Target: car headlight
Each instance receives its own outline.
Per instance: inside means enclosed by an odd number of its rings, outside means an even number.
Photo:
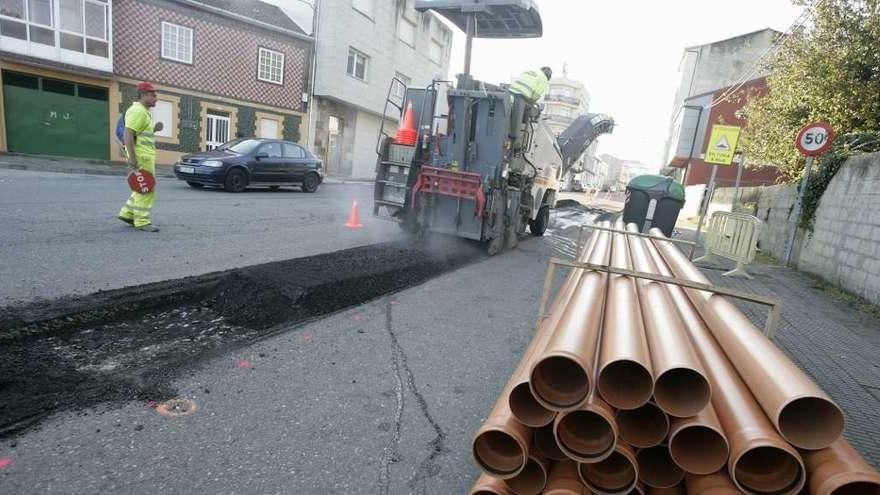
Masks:
[[[218,160],[205,160],[207,161],[203,161],[200,165],[209,167],[218,168],[223,166],[223,162]]]

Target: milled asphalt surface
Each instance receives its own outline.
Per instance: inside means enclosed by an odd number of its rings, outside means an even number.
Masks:
[[[304,194],[297,189],[255,190],[233,195],[219,190],[194,190],[176,179],[160,178],[152,220],[163,230],[155,234],[136,231],[114,217],[128,196],[127,185],[121,177],[10,170],[0,171],[0,307],[66,295],[83,294],[291,258],[404,238],[397,226],[371,217],[372,186],[361,184],[324,184],[316,194]],[[353,199],[359,201],[363,230],[344,229]]]

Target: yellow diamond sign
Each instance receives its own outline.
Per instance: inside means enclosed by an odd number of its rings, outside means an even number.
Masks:
[[[731,165],[737,147],[741,129],[740,127],[723,125],[714,125],[711,134],[704,162],[721,165]]]

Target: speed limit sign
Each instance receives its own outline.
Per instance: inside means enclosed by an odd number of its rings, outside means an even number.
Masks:
[[[824,122],[818,122],[809,124],[802,128],[797,137],[796,144],[799,151],[805,156],[817,156],[827,151],[830,147],[833,141],[835,135],[834,131],[830,125]]]

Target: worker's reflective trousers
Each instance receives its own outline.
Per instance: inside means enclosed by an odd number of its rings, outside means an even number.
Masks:
[[[132,220],[135,227],[140,227],[151,223],[151,209],[155,200],[155,186],[152,192],[144,194],[133,191],[126,203],[121,209],[118,216],[124,219]],[[137,161],[140,169],[148,171],[155,177],[155,158],[145,159],[139,157]]]

